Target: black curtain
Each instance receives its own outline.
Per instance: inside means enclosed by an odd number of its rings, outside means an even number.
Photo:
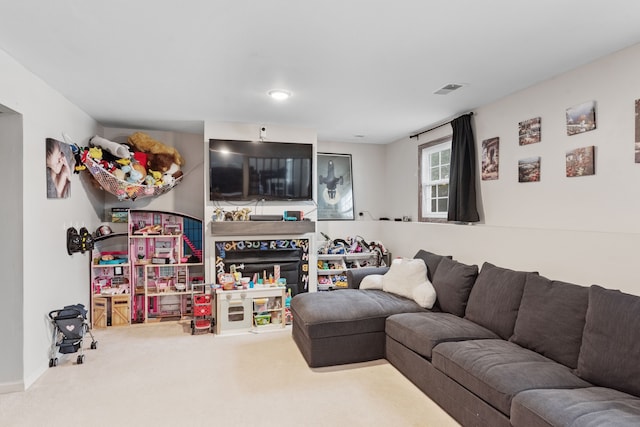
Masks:
[[[475,144],[471,122],[471,114],[466,114],[455,119],[450,123],[453,128],[450,167],[449,195],[448,208],[448,220],[460,222],[479,222],[479,217],[476,204],[476,177]]]

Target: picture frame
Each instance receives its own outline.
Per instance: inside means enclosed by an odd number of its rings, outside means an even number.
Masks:
[[[570,136],[595,130],[597,126],[596,117],[596,101],[589,101],[566,109],[566,117],[567,135]]]
[[[587,147],[577,148],[566,152],[566,177],[575,177],[595,175],[595,146],[589,146]]]
[[[70,145],[64,142],[51,138],[45,138],[45,153],[46,185],[47,199],[65,199],[70,197],[71,185],[71,179],[75,166],[75,159]]]
[[[121,266],[115,266],[113,271],[115,276],[122,276],[123,274],[123,267]]]
[[[482,159],[481,176],[482,180],[497,180],[499,176],[499,137],[496,137],[488,139],[482,141]]]
[[[351,154],[323,153],[317,153],[317,190],[318,220],[355,220],[354,207],[352,173],[352,161]]]
[[[635,101],[635,150],[634,148],[635,154],[635,163],[640,163],[640,98]]]
[[[518,177],[520,183],[531,182],[540,182],[541,157],[529,157],[518,161]]]
[[[537,117],[523,121],[518,124],[519,134],[519,144],[520,146],[538,143],[541,141],[541,117]]]

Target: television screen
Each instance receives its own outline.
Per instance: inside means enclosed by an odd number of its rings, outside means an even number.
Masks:
[[[211,201],[268,200],[312,200],[312,170],[313,148],[312,144],[223,140],[209,140],[210,196]]]

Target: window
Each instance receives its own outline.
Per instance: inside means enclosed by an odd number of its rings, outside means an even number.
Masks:
[[[429,221],[435,219],[446,219],[448,210],[449,182],[451,143],[451,136],[441,139],[429,142],[419,146],[419,187],[420,191],[419,210],[419,221]]]

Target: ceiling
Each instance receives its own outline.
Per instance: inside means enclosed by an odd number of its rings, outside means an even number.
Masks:
[[[204,120],[283,125],[317,129],[319,141],[389,143],[444,121],[640,41],[640,3],[627,0],[589,1],[581,0],[482,0],[109,0],[0,0],[0,48],[105,126],[127,127],[202,133]],[[276,102],[266,95],[273,88],[284,88],[293,94],[287,101]],[[451,82],[464,85],[445,96],[432,93]]]

